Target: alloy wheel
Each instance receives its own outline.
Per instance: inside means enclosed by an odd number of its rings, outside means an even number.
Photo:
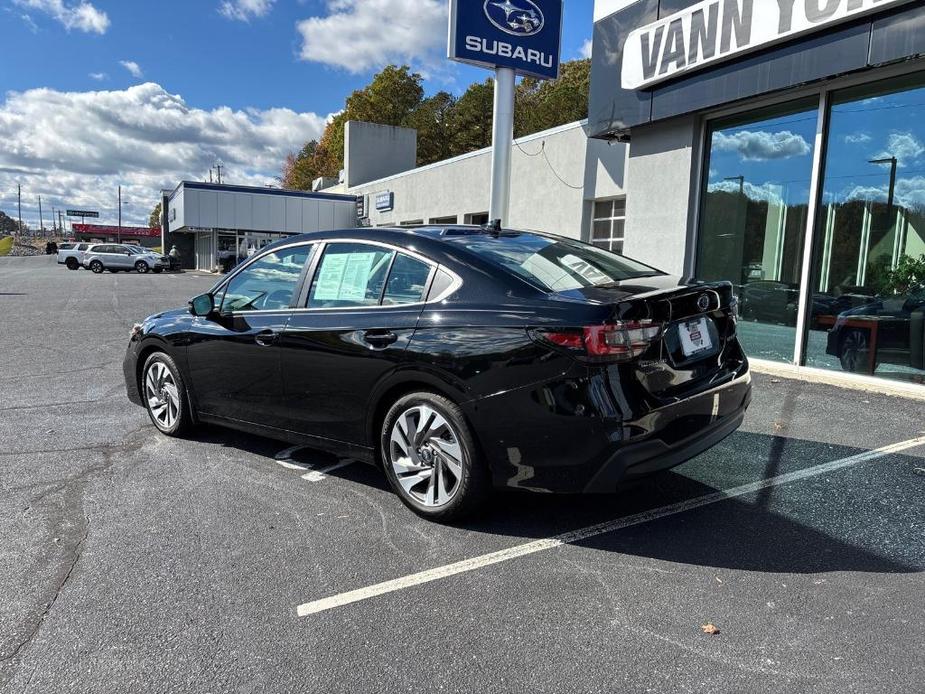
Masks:
[[[145,377],[145,397],[150,414],[160,428],[169,429],[174,427],[180,414],[180,401],[179,390],[172,374],[163,362],[155,361],[149,367]]]
[[[97,274],[101,274],[104,270],[103,264],[99,261],[93,261],[90,266],[91,271]]]
[[[462,448],[458,434],[446,418],[429,405],[417,405],[407,409],[398,416],[391,430],[388,448],[389,460],[401,489],[413,500],[429,508],[439,508],[449,503],[459,490],[463,474]]]
[[[149,271],[149,267],[147,263],[143,261],[139,261],[135,264],[135,268],[138,273],[143,274],[147,273]]]

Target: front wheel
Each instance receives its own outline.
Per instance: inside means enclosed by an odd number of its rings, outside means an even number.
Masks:
[[[95,260],[90,263],[89,269],[96,274],[100,274],[104,272],[104,267],[101,261]]]
[[[169,436],[180,436],[192,427],[192,419],[185,384],[175,363],[170,356],[162,352],[155,352],[146,359],[142,374],[142,395],[147,410],[153,424],[163,433]]]
[[[66,259],[65,264],[68,270],[75,271],[79,269],[79,264],[76,258],[71,257]]]
[[[140,261],[136,262],[135,266],[135,270],[140,274],[146,274],[150,268],[148,264],[144,261]]]
[[[423,517],[441,521],[458,520],[470,514],[480,507],[487,497],[490,485],[487,472],[479,456],[476,444],[460,408],[448,399],[432,393],[420,392],[404,396],[391,407],[384,420],[381,432],[381,453],[386,475],[394,491],[408,507]]]

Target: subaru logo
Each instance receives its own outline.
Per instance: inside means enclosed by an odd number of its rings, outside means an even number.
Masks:
[[[544,15],[537,4],[531,0],[485,0],[484,9],[486,16],[493,25],[502,31],[515,36],[531,36],[541,33],[545,23]]]
[[[697,306],[702,312],[706,312],[710,307],[710,298],[707,294],[703,294],[698,297],[697,302]]]

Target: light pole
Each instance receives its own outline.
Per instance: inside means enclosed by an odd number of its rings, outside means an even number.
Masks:
[[[887,158],[869,160],[868,163],[875,164],[890,164],[891,167],[888,194],[888,199],[887,203],[888,207],[888,212],[892,210],[894,199],[898,159],[894,156]]]
[[[121,184],[118,188],[118,221],[117,242],[121,244],[122,213],[122,207]]]

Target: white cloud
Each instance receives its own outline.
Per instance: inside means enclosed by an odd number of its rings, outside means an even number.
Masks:
[[[96,72],[94,73],[89,73],[90,78],[96,81],[103,81],[108,80],[109,77],[107,73],[103,72]]]
[[[755,185],[747,181],[743,181],[742,186],[742,192],[749,198],[756,201],[772,202],[780,205],[784,202],[782,194],[784,189],[781,185],[768,182],[759,185]],[[738,180],[724,180],[710,183],[708,187],[708,192],[717,192],[738,193],[740,189],[740,185]]]
[[[871,141],[872,137],[868,134],[864,132],[858,132],[852,133],[845,136],[844,139],[845,143],[850,144],[865,144]]]
[[[894,203],[906,208],[919,211],[925,209],[925,176],[915,176],[907,178],[899,178],[896,182],[894,193]],[[888,201],[888,183],[881,186],[855,186],[844,191],[842,198],[845,202],[852,201],[871,201],[884,203]]]
[[[229,19],[247,22],[254,18],[259,18],[268,14],[274,5],[275,0],[224,0],[219,7],[219,13]]]
[[[16,5],[45,13],[60,23],[69,31],[73,29],[89,33],[105,34],[111,23],[106,13],[98,9],[92,4],[86,1],[67,3],[63,0],[12,0]]]
[[[593,39],[587,39],[582,45],[579,50],[579,57],[583,59],[591,58],[593,45]]]
[[[442,0],[327,0],[327,15],[319,17],[312,17],[299,22],[297,27],[303,39],[300,55],[303,60],[316,62],[358,73],[381,68],[390,63],[408,63],[420,68],[439,69],[444,60],[448,17],[447,3]]]
[[[141,68],[137,62],[125,60],[121,60],[123,61],[119,61],[121,66],[125,68],[132,76],[136,78],[140,78],[143,76],[143,72]]]
[[[717,151],[738,152],[743,161],[762,161],[787,158],[797,156],[805,156],[811,152],[810,146],[802,136],[788,131],[773,132],[741,130],[728,135],[722,132],[716,132],[713,136],[713,148]]]
[[[8,93],[0,108],[0,200],[16,200],[16,183],[23,185],[23,213],[28,224],[38,223],[36,196],[41,195],[45,206],[100,209],[103,223],[114,222],[117,216],[115,199],[117,186],[123,186],[125,224],[144,224],[162,189],[174,187],[181,179],[202,180],[209,168],[219,159],[225,163],[227,182],[261,186],[274,183],[287,153],[300,149],[307,140],[320,138],[327,117],[280,108],[242,111],[222,107],[211,110],[197,109],[155,83],[144,83],[121,91],[63,92],[45,88]],[[79,118],[61,117],[61,114],[80,114]]]
[[[31,33],[36,34],[40,31],[38,26],[29,14],[21,14],[21,18]]]
[[[925,152],[925,146],[911,132],[894,132],[889,135],[887,149],[879,153],[874,158],[879,159],[896,157],[898,161],[898,166],[903,167],[913,162]]]

